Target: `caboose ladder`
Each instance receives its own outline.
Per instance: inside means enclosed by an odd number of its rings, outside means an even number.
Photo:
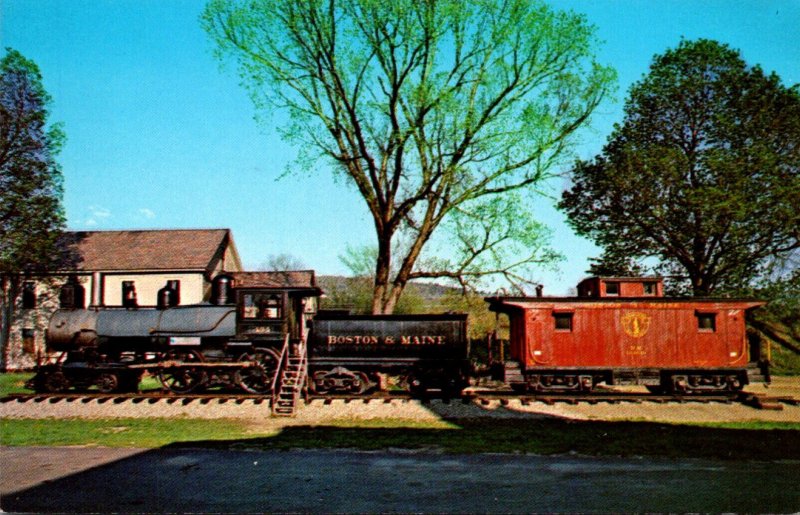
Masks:
[[[295,416],[301,392],[306,381],[307,371],[306,344],[304,339],[295,345],[289,345],[288,340],[284,346],[282,357],[283,368],[279,371],[280,375],[280,380],[273,393],[272,412],[274,416]]]

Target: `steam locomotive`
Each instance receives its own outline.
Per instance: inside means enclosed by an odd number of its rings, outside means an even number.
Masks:
[[[102,392],[135,391],[145,370],[158,377],[165,391],[186,393],[214,386],[260,394],[306,389],[319,394],[347,393],[360,394],[387,387],[388,379],[414,393],[436,390],[455,396],[477,375],[470,361],[466,314],[355,316],[340,312],[316,312],[316,299],[321,294],[311,271],[301,272],[247,272],[219,275],[213,280],[210,304],[178,305],[168,283],[159,293],[157,308],[68,308],[57,311],[51,319],[47,339],[48,350],[58,356],[56,362],[41,365],[28,385],[38,391],[53,392],[94,387]],[[762,371],[756,366],[757,348],[747,346],[745,315],[764,303],[746,299],[665,298],[660,278],[589,278],[579,284],[577,297],[528,297],[487,297],[490,310],[507,316],[511,330],[508,358],[493,367],[508,386],[519,391],[572,392],[590,391],[599,385],[638,384],[654,392],[680,394],[739,390]],[[69,291],[61,299],[71,306]]]
[[[218,275],[213,281],[210,303],[195,305],[177,305],[177,296],[169,283],[159,292],[157,308],[63,308],[51,317],[47,335],[48,352],[57,356],[56,362],[40,365],[28,386],[40,392],[95,388],[103,393],[135,391],[145,370],[158,378],[166,391],[183,394],[214,386],[257,394],[273,393],[285,383],[307,382],[311,390],[318,393],[340,392],[359,394],[378,387],[386,387],[388,377],[396,378],[400,385],[414,392],[437,389],[457,394],[467,384],[470,371],[468,359],[467,315],[457,314],[410,316],[351,316],[338,312],[316,313],[316,298],[321,295],[312,271],[285,272],[244,272]],[[67,284],[68,293],[62,295],[62,306],[80,306],[83,302],[74,302],[76,284]]]

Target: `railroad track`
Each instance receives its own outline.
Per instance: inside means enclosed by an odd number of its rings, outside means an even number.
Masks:
[[[421,396],[403,392],[377,392],[370,395],[309,395],[305,397],[306,404],[329,405],[336,401],[347,403],[387,403],[417,400],[424,404],[436,400],[446,403],[479,403],[485,406],[497,401],[503,406],[508,406],[513,401],[518,401],[524,406],[537,402],[552,405],[560,403],[573,405],[584,404],[612,404],[649,402],[662,404],[711,403],[733,404],[738,403],[758,409],[780,410],[785,405],[800,406],[800,400],[792,397],[778,397],[747,393],[689,395],[685,396],[644,394],[628,392],[596,392],[581,394],[520,394],[515,392],[495,390],[469,390],[459,397],[452,398],[434,394]],[[255,405],[269,405],[271,400],[269,396],[233,393],[205,393],[180,395],[158,391],[146,391],[137,393],[106,394],[86,392],[47,394],[10,394],[0,399],[0,404],[13,402],[22,403],[69,403],[77,405],[92,403],[103,404],[142,403],[153,404],[160,403],[190,405],[222,404],[229,403],[242,404],[249,402]]]

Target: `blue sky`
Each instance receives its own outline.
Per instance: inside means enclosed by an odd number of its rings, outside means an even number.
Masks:
[[[278,116],[261,125],[254,120],[254,110],[232,67],[221,69],[197,20],[205,2],[193,0],[0,0],[0,43],[17,49],[40,66],[46,88],[54,99],[51,120],[63,122],[68,141],[60,157],[65,179],[65,205],[70,229],[113,229],[211,227],[231,227],[246,268],[253,269],[273,254],[290,253],[321,274],[347,273],[338,258],[348,246],[372,245],[375,236],[363,201],[344,184],[336,182],[324,167],[278,180],[296,153],[277,136]],[[622,118],[622,105],[628,88],[646,72],[653,55],[676,46],[681,38],[713,38],[740,50],[746,61],[778,74],[786,85],[800,84],[800,1],[567,0],[550,2],[554,7],[584,13],[605,43],[598,49],[598,59],[618,69],[620,87],[615,99],[602,106],[578,151],[582,158],[599,152],[613,124]],[[535,208],[535,213],[555,231],[554,247],[568,257],[557,272],[542,271],[536,278],[545,284],[548,293],[566,293],[585,273],[588,257],[600,253],[590,242],[575,236],[545,198]],[[555,180],[549,192],[557,196],[565,182]]]

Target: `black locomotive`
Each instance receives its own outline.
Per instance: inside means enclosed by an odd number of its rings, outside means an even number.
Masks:
[[[468,384],[468,347],[466,315],[383,316],[353,316],[340,313],[316,313],[316,298],[321,295],[312,272],[247,272],[218,275],[213,281],[210,304],[175,306],[177,297],[167,284],[159,295],[157,308],[117,308],[61,309],[52,316],[47,335],[48,351],[58,357],[54,362],[39,366],[29,386],[37,391],[54,392],[93,387],[102,392],[135,391],[145,371],[158,377],[164,389],[183,394],[215,386],[252,393],[294,396],[307,385],[312,392],[361,394],[374,389],[389,387],[389,377],[402,387],[418,393],[435,388],[455,394]],[[70,298],[72,290],[62,296],[62,306],[81,305]]]

